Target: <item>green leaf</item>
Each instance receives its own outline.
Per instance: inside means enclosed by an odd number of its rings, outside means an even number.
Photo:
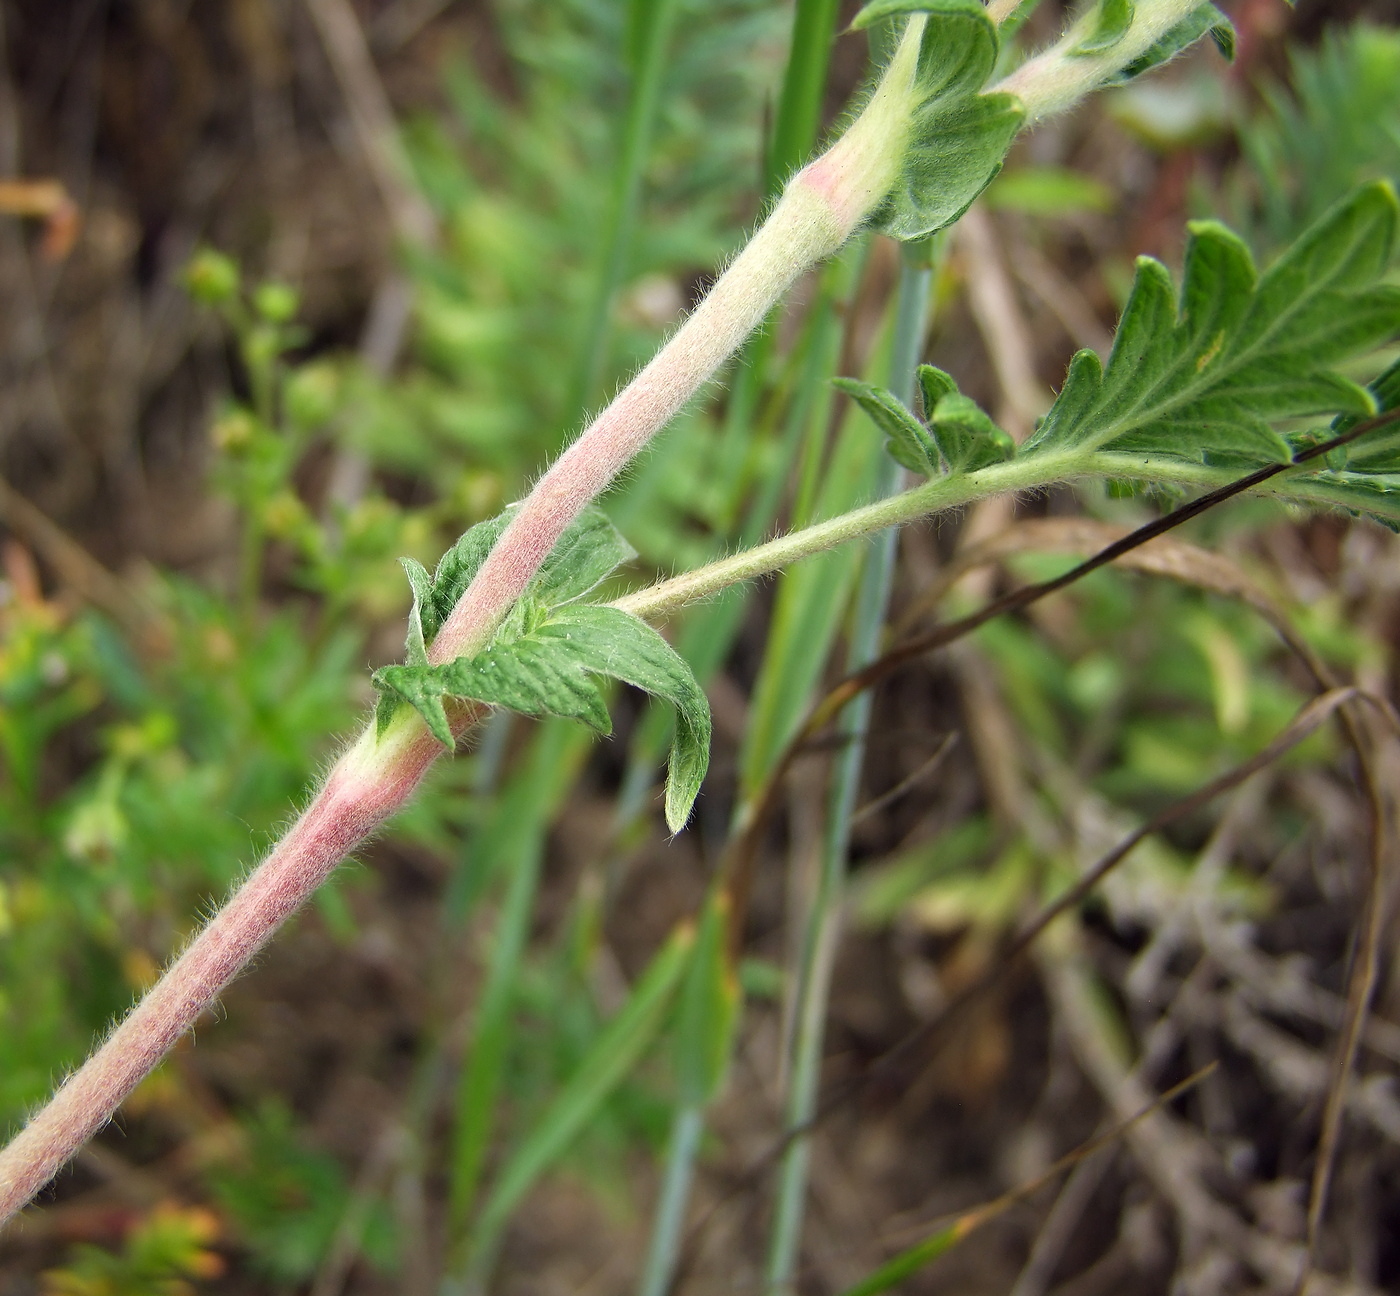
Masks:
[[[906,241],[921,239],[955,222],[998,172],[1024,116],[1020,104],[1010,95],[977,95],[995,68],[999,49],[997,31],[979,0],[926,0],[921,4],[902,0],[876,0],[858,13],[855,25],[862,26],[902,13],[927,13],[915,77],[916,106],[912,113],[910,136],[901,176],[874,218],[875,229]]]
[[[542,639],[551,639],[586,669],[622,681],[670,703],[676,709],[676,725],[668,766],[665,813],[673,833],[683,828],[707,771],[712,727],[708,701],[688,663],[656,630],[637,618],[612,607],[587,605],[559,609],[539,632]]]
[[[667,778],[666,817],[673,832],[683,828],[708,767],[711,722],[708,702],[687,662],[653,628],[616,608],[572,603],[595,587],[618,565],[636,555],[600,511],[590,508],[569,529],[486,649],[439,665],[430,665],[422,646],[422,610],[439,595],[437,579],[429,590],[422,567],[405,562],[415,594],[409,634],[409,662],[376,670],[371,680],[381,693],[377,724],[382,731],[393,711],[393,698],[418,709],[432,733],[447,747],[455,743],[443,699],[454,698],[500,706],[532,717],[555,716],[582,721],[603,735],[611,732],[611,720],[596,676],[621,680],[673,704],[677,717]],[[478,526],[454,546],[450,567],[439,566],[439,578],[448,592],[469,582],[495,538]]]
[[[886,450],[895,461],[911,471],[924,476],[932,476],[940,471],[938,448],[924,425],[890,392],[873,384],[850,378],[838,378],[832,381],[834,386],[851,396],[875,425],[887,437]]]
[[[851,24],[851,31],[867,28],[881,21],[903,15],[926,14],[928,19],[921,41],[916,71],[916,92],[924,105],[937,100],[950,101],[973,94],[984,85],[994,69],[1000,47],[997,30],[980,0],[873,0],[860,10]]]
[[[511,508],[468,529],[442,557],[434,574],[430,596],[423,600],[421,628],[424,641],[430,643],[468,586],[510,520],[514,510]]]
[[[1236,35],[1230,18],[1212,3],[1204,3],[1187,17],[1170,29],[1155,43],[1121,70],[1109,84],[1122,84],[1173,59],[1208,33],[1223,56],[1233,61],[1236,43]],[[1089,52],[1082,47],[1078,52]]]
[[[916,112],[905,162],[899,180],[874,216],[875,229],[906,242],[924,238],[956,222],[1000,171],[1004,159],[1022,123],[1025,114],[1017,99],[1004,94],[970,96],[947,105],[939,101]]]
[[[984,86],[994,69],[999,51],[997,31],[980,0],[941,0],[919,6],[928,16],[920,47],[916,76],[918,90],[926,104],[938,100],[947,102],[974,94]]]
[[[570,602],[592,591],[618,567],[636,558],[636,552],[617,530],[601,509],[590,507],[568,528],[529,586],[528,594],[547,606],[553,607]]]
[[[972,471],[1010,458],[1016,453],[1015,441],[972,400],[960,394],[952,377],[932,365],[921,365],[917,374],[928,426],[924,425],[888,390],[860,381],[844,378],[833,380],[836,386],[849,394],[888,438],[886,450],[898,463],[929,478],[943,471],[955,472]]]
[[[1216,222],[1192,223],[1179,300],[1165,266],[1142,257],[1106,368],[1088,351],[1073,359],[1065,386],[1026,451],[1066,448],[1151,453],[1207,462],[1282,462],[1290,458],[1290,448],[1270,422],[1321,413],[1368,415],[1376,407],[1373,394],[1328,367],[1373,348],[1400,329],[1400,289],[1375,282],[1384,274],[1395,239],[1398,209],[1394,192],[1384,182],[1365,186],[1336,207],[1260,277],[1243,242]]]
[[[1014,439],[994,423],[975,401],[957,392],[939,398],[929,422],[929,429],[950,472],[972,471],[1010,459],[1017,452]]]
[[[922,363],[917,369],[917,377],[925,419],[929,416],[943,397],[958,392],[957,383],[948,373],[932,365]]]
[[[1073,56],[1085,56],[1105,52],[1119,43],[1131,28],[1135,13],[1134,0],[1100,0],[1091,32],[1070,51]]]
[[[1354,513],[1370,516],[1390,529],[1400,531],[1400,424],[1379,430],[1328,455],[1324,468],[1305,480],[1319,488],[1325,499]],[[1368,386],[1379,413],[1400,409],[1400,360],[1396,360]],[[1315,429],[1288,438],[1294,450],[1301,450],[1348,432],[1362,420],[1356,415],[1343,415],[1334,420],[1330,427]]]
[[[529,596],[552,607],[588,593],[619,566],[637,557],[635,552],[598,507],[588,507],[567,529],[529,586]],[[414,609],[410,619],[409,662],[413,664],[415,638],[429,645],[496,543],[515,511],[514,505],[498,515],[470,528],[443,556],[427,590],[422,588],[420,573],[427,576],[422,566],[403,559],[414,592]]]
[[[427,660],[425,635],[422,622],[423,610],[432,598],[432,578],[422,564],[408,556],[400,559],[409,580],[413,596],[406,642],[406,653],[409,664],[414,665],[426,664]]]

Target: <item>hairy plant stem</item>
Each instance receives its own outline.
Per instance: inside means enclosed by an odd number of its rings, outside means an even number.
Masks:
[[[304,813],[256,870],[100,1048],[0,1154],[0,1223],[22,1208],[89,1136],[104,1124],[129,1093],[296,909],[311,895],[342,860],[410,799],[430,765],[443,751],[415,711],[403,709],[382,737],[370,726],[341,757]],[[686,604],[862,536],[1000,493],[1037,488],[1083,476],[1129,477],[1178,485],[1220,485],[1230,481],[1230,471],[1172,460],[1106,453],[1065,452],[1035,455],[967,474],[941,478],[616,600],[615,606],[645,619],[662,619]],[[1329,503],[1324,483],[1306,482],[1289,489],[1287,472],[1268,489],[1298,502]],[[464,733],[486,713],[484,708],[459,705],[452,717],[455,732]]]
[[[1138,5],[1133,23],[1120,41],[1099,53],[1085,54],[1076,52],[1076,48],[1089,33],[1098,15],[1097,6],[1086,6],[1081,16],[1057,43],[1026,62],[991,89],[1016,96],[1024,104],[1027,126],[1072,106],[1147,51],[1168,32],[1200,8],[1202,0],[1151,0]]]
[[[394,754],[388,762],[367,759],[375,745],[371,730],[336,763],[314,800],[268,856],[84,1066],[63,1084],[51,1101],[0,1154],[0,1221],[17,1212],[109,1117],[276,930],[309,897],[348,853],[409,799],[441,748],[415,715],[395,725],[378,746]],[[456,721],[464,728],[480,717],[481,708],[460,708]]]
[[[502,620],[568,525],[711,377],[801,274],[839,249],[889,191],[902,160],[910,94],[923,19],[910,20],[899,48],[862,113],[828,151],[796,174],[759,230],[672,339],[538,482],[431,645],[431,660],[440,663],[480,649]],[[299,820],[125,1020],[0,1154],[0,1223],[21,1209],[119,1105],[283,923],[322,883],[338,863],[408,801],[441,749],[416,714],[405,709],[382,736],[371,725],[339,760]],[[463,733],[485,713],[482,707],[458,706],[453,731]]]
[[[829,151],[793,176],[767,220],[673,337],[537,482],[441,629],[430,650],[430,660],[442,663],[481,649],[514,604],[567,527],[718,370],[800,275],[838,250],[881,201],[896,178],[908,128],[908,104],[924,19],[910,20],[895,55],[861,115]]]
[[[429,659],[440,664],[483,647],[565,529],[718,369],[802,273],[837,250],[877,207],[897,177],[907,137],[912,83],[925,19],[909,20],[894,56],[862,112],[828,151],[793,176],[768,218],[686,323],[536,484],[433,642]],[[382,736],[371,725],[339,759],[300,818],[140,1003],[0,1155],[0,1224],[18,1211],[99,1127],[285,921],[344,858],[407,802],[442,749],[416,714],[405,709]],[[630,610],[654,616],[820,549],[997,491],[1046,484],[1053,455],[1013,464],[929,485],[751,551],[622,602]],[[1034,118],[1066,105],[1113,71],[1101,59],[1067,59],[1060,43],[995,88],[1023,96]],[[1193,7],[1191,0],[1162,0],[1139,8],[1140,19],[1110,61],[1120,67]],[[486,709],[458,704],[451,713],[455,734],[464,733]],[[1071,474],[1093,470],[1078,460]]]
[[[793,563],[869,534],[1004,493],[1038,489],[1082,478],[1133,480],[1173,488],[1188,487],[1215,488],[1227,485],[1238,477],[1238,470],[1162,456],[1150,457],[1129,453],[1069,451],[1034,455],[970,473],[938,478],[907,491],[788,534],[616,599],[612,605],[648,621],[662,621],[687,605],[710,597],[737,583],[769,576]],[[1356,502],[1317,479],[1296,480],[1290,467],[1260,491],[1298,505],[1349,508]],[[1400,508],[1384,510],[1400,523]]]

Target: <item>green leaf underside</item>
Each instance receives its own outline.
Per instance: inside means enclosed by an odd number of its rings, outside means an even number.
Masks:
[[[894,460],[909,470],[924,476],[932,476],[940,471],[938,450],[928,430],[891,392],[866,382],[848,378],[836,378],[833,385],[850,396],[883,434],[887,437],[886,450]]]
[[[853,25],[859,28],[896,15],[927,14],[915,77],[917,104],[911,115],[910,134],[901,175],[872,220],[877,230],[903,240],[917,240],[955,223],[998,172],[1024,117],[1020,103],[1010,95],[979,95],[995,67],[998,51],[997,31],[979,0],[877,0],[860,11]]]
[[[462,699],[504,707],[531,716],[558,716],[583,722],[602,734],[611,733],[611,721],[598,677],[617,679],[672,703],[678,715],[667,778],[666,815],[673,832],[683,827],[707,769],[711,726],[708,703],[688,664],[655,629],[616,608],[576,603],[635,553],[599,509],[589,509],[567,530],[486,650],[439,665],[428,664],[426,647],[510,519],[507,513],[471,528],[444,557],[434,578],[412,560],[403,561],[414,593],[405,664],[381,668],[372,678],[381,695],[378,721],[381,732],[400,700],[418,709],[433,735],[450,748],[455,742],[443,699]]]
[[[1125,66],[1113,79],[1112,83],[1123,84],[1171,60],[1209,33],[1221,55],[1232,62],[1235,56],[1236,34],[1230,18],[1213,3],[1205,3],[1169,30],[1144,52]],[[1082,44],[1076,52],[1083,54],[1098,52],[1108,46],[1092,50]]]
[[[1019,101],[1005,94],[967,96],[948,105],[942,100],[923,107],[914,115],[904,166],[896,185],[875,215],[875,227],[885,234],[906,241],[919,240],[955,223],[1000,171],[1006,155],[1025,116]]]
[[[921,365],[918,376],[927,422],[922,422],[889,391],[861,381],[841,377],[834,384],[853,398],[887,439],[886,450],[894,460],[911,471],[930,478],[944,472],[970,472],[1013,457],[1016,443],[974,401],[958,393],[952,377],[931,365]]]
[[[1330,368],[1383,342],[1400,329],[1400,289],[1381,283],[1395,240],[1398,203],[1388,184],[1367,185],[1331,211],[1260,277],[1245,244],[1217,222],[1192,223],[1179,297],[1164,265],[1142,257],[1106,367],[1091,350],[1077,353],[1058,398],[1023,453],[1052,448],[1152,453],[1196,461],[1243,464],[1287,461],[1291,447],[1270,423],[1326,412],[1366,417],[1377,407],[1372,393]]]

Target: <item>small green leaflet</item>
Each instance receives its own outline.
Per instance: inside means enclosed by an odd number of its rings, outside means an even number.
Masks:
[[[927,22],[920,46],[910,138],[901,176],[874,218],[874,228],[905,241],[921,239],[955,222],[997,174],[1025,115],[1017,99],[1006,94],[978,94],[992,72],[998,56],[998,33],[980,0],[874,0],[859,12],[851,26],[858,29],[898,15],[927,14]]]
[[[1363,187],[1332,209],[1261,276],[1243,242],[1217,222],[1192,223],[1179,299],[1164,265],[1142,257],[1106,368],[1092,350],[1077,353],[1056,402],[1022,453],[1064,448],[1158,454],[1219,464],[1253,464],[1288,460],[1291,449],[1270,423],[1322,412],[1368,416],[1376,409],[1373,394],[1335,371],[1335,365],[1373,349],[1400,330],[1400,288],[1380,283],[1391,258],[1400,208],[1390,186],[1380,181]]]
[[[414,594],[406,648],[410,665],[426,662],[426,645],[431,642],[509,522],[515,509],[511,507],[494,517],[470,527],[444,555],[431,578],[421,564],[410,558],[401,559]],[[565,533],[532,582],[526,597],[550,605],[568,602],[589,592],[614,570],[637,556],[633,549],[598,508],[588,508]]]
[[[1113,79],[1113,83],[1126,82],[1170,60],[1209,32],[1223,56],[1233,61],[1235,46],[1235,32],[1229,18],[1213,4],[1206,2],[1161,36],[1156,42],[1121,70]],[[1136,14],[1135,0],[1101,0],[1092,16],[1087,34],[1070,51],[1074,56],[1085,57],[1106,53],[1119,44],[1130,31]]]
[[[1072,53],[1083,56],[1107,51],[1119,43],[1131,28],[1136,7],[1132,0],[1100,0],[1091,32],[1076,45]]]
[[[490,644],[478,654],[438,665],[428,663],[426,648],[508,522],[508,513],[471,528],[444,557],[434,577],[413,560],[404,560],[414,597],[409,622],[406,664],[380,668],[372,678],[381,695],[377,721],[382,732],[399,700],[412,704],[444,746],[455,744],[443,699],[458,698],[498,705],[532,716],[551,715],[580,720],[601,733],[611,733],[611,722],[597,677],[614,678],[668,701],[676,708],[677,720],[668,771],[665,814],[673,832],[682,829],[707,770],[711,729],[708,702],[688,664],[654,628],[615,608],[577,602],[635,553],[601,511],[591,507],[566,532]]]
[[[899,464],[929,478],[944,473],[969,472],[1012,458],[1016,449],[1013,439],[993,422],[975,402],[959,393],[951,376],[931,365],[920,365],[918,376],[927,422],[921,422],[888,390],[849,378],[837,378],[833,384],[853,398],[887,438],[886,450]]]
[[[1208,33],[1221,54],[1229,61],[1235,60],[1236,33],[1229,17],[1212,3],[1204,3],[1184,19],[1166,32],[1161,38],[1119,72],[1110,84],[1122,84],[1173,59]],[[1076,53],[1090,53],[1082,46]]]

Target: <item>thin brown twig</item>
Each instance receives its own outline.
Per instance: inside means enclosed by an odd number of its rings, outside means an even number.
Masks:
[[[957,743],[958,736],[957,732],[950,732],[943,740],[933,754],[912,773],[886,791],[865,804],[852,815],[849,824],[853,827],[874,815],[905,794],[939,768]]]
[[[1010,1207],[1033,1195],[1064,1172],[1121,1139],[1130,1129],[1201,1083],[1218,1069],[1219,1061],[1213,1060],[1163,1092],[1136,1112],[1070,1150],[1033,1178],[980,1205],[952,1215],[946,1214],[932,1220],[900,1227],[899,1234],[907,1236],[930,1233],[941,1224],[956,1226],[959,1240]],[[893,1236],[886,1239],[893,1244]]]

